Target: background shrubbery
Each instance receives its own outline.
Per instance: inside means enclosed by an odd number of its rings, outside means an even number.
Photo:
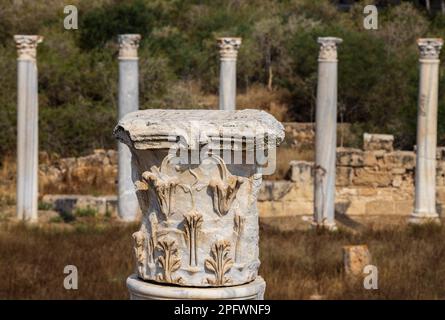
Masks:
[[[14,154],[16,145],[16,54],[12,38],[14,34],[42,34],[45,38],[38,51],[40,118],[40,145],[43,150],[69,156],[90,152],[92,148],[116,146],[111,133],[116,122],[117,96],[117,33],[141,33],[143,38],[140,50],[140,108],[215,108],[217,103],[218,69],[218,52],[215,45],[215,36],[242,36],[243,40],[238,61],[238,89],[240,94],[258,94],[259,88],[276,92],[277,104],[287,107],[284,121],[313,121],[314,115],[317,70],[318,36],[338,36],[345,39],[339,50],[339,121],[351,122],[357,134],[365,131],[391,133],[396,135],[396,141],[399,147],[411,149],[415,142],[416,108],[418,79],[416,38],[426,36],[445,37],[445,18],[441,15],[431,15],[407,1],[400,5],[382,7],[379,12],[379,31],[363,30],[363,3],[359,3],[347,12],[340,11],[329,1],[295,0],[182,0],[95,0],[74,0],[70,2],[79,8],[79,30],[63,30],[63,6],[67,4],[61,0],[35,1],[4,1],[0,5],[0,126],[0,155]],[[444,67],[440,69],[439,143],[445,143],[445,122],[441,121],[445,110],[445,84]]]

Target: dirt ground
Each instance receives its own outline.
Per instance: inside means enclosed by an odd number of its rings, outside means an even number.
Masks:
[[[445,299],[445,227],[435,225],[411,226],[404,224],[405,218],[385,217],[339,221],[340,229],[334,233],[312,230],[303,218],[262,219],[260,223],[260,255],[261,263],[260,274],[267,282],[266,299]],[[0,225],[0,299],[128,299],[128,294],[125,285],[126,277],[134,271],[131,234],[138,229],[138,224],[122,224],[109,217],[77,217],[68,224],[54,219],[30,227],[4,218]],[[372,264],[378,268],[378,290],[364,290],[363,278],[351,279],[345,276],[342,259],[342,245],[367,244],[372,255]],[[65,265],[76,265],[79,273],[79,290],[65,290],[63,284]]]

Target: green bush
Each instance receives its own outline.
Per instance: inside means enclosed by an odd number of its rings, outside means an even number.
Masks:
[[[78,217],[96,217],[97,215],[97,210],[96,210],[92,208],[89,207],[85,208],[79,208],[75,210],[74,215]]]
[[[38,206],[38,210],[51,210],[53,209],[53,205],[50,203],[45,202],[41,201],[39,201]]]

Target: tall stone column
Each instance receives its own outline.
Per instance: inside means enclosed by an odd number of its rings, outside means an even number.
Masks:
[[[341,43],[343,39],[331,37],[320,37],[318,41],[320,48],[318,62],[318,81],[316,107],[316,146],[314,174],[315,179],[314,188],[314,225],[332,230],[336,229],[335,221],[334,217],[335,213],[335,194],[336,134],[337,112],[337,44]]]
[[[17,196],[17,218],[23,220],[34,222],[38,220],[38,87],[36,57],[37,45],[44,39],[40,36],[36,35],[16,35],[14,38],[18,52],[17,67],[18,86],[17,99],[17,188],[16,198]]]
[[[120,49],[119,50],[119,80],[118,115],[119,119],[123,118],[126,114],[135,111],[139,110],[138,69],[138,55],[137,51],[141,37],[139,34],[123,34],[118,37]],[[131,152],[125,144],[119,143],[118,146],[118,194],[118,210],[120,218],[125,221],[132,221],[136,220],[139,207],[132,178],[131,161]]]
[[[417,41],[420,53],[420,74],[417,125],[417,142],[416,161],[415,184],[415,198],[414,211],[411,216],[409,221],[413,223],[421,223],[429,221],[438,221],[438,215],[436,211],[436,158],[437,124],[438,93],[439,57],[440,51],[443,43],[442,39],[420,39]]]
[[[241,38],[218,38],[217,41],[220,52],[220,72],[219,95],[219,110],[236,110],[236,63],[238,50],[241,44]]]

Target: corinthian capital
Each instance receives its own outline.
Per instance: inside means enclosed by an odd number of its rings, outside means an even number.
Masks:
[[[420,54],[420,59],[426,59],[435,60],[439,59],[440,51],[443,44],[443,40],[440,38],[422,38],[417,40],[417,42]]]
[[[316,41],[320,44],[319,59],[320,60],[324,60],[328,61],[333,60],[337,60],[337,44],[339,44],[343,42],[344,41],[340,38],[332,37],[319,37]]]
[[[119,46],[119,59],[137,59],[138,57],[137,49],[138,49],[141,36],[140,34],[123,34],[118,36]]]
[[[16,46],[19,60],[30,60],[35,61],[36,57],[36,50],[38,43],[42,42],[43,41],[43,37],[38,35],[15,35],[14,38],[15,43],[16,41]]]
[[[222,60],[236,60],[238,51],[241,44],[242,40],[241,38],[234,38],[224,37],[222,38],[218,38],[217,40],[218,48],[219,46],[220,58]]]

